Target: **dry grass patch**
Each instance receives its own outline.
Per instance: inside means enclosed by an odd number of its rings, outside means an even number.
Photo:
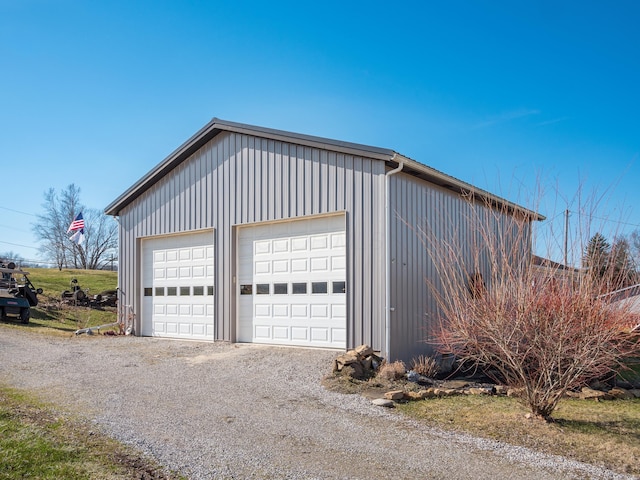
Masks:
[[[640,475],[640,400],[595,402],[580,400],[562,400],[552,416],[552,423],[526,418],[527,408],[514,399],[503,397],[459,396],[460,397],[437,398],[399,405],[399,410],[428,424],[527,447],[548,453],[560,455],[592,464],[601,465],[619,472]]]
[[[439,363],[435,358],[427,356],[421,355],[411,360],[411,369],[420,375],[430,378],[435,378],[438,374],[440,370]]]
[[[392,381],[402,379],[406,372],[406,365],[401,361],[396,361],[391,363],[386,363],[386,362],[381,365],[377,374],[377,378],[382,379],[388,381]]]

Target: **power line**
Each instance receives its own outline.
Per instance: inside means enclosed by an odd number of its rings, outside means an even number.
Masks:
[[[25,245],[14,243],[4,241],[0,241],[0,243],[8,244],[9,245],[21,247],[35,249],[35,250],[39,250],[39,248]]]
[[[591,219],[595,219],[607,222],[616,223],[616,224],[629,226],[636,227],[640,228],[640,224],[636,224],[627,222],[613,220],[606,218],[600,217],[593,215],[588,215]],[[580,215],[582,215],[576,212],[570,212]],[[583,216],[587,216],[586,214],[582,214]]]
[[[26,233],[32,233],[25,230],[15,228],[15,226],[5,225],[0,224],[0,227],[9,229],[12,231]]]
[[[568,210],[568,213],[577,215],[581,217],[587,217],[590,219],[594,219],[606,222],[615,223],[615,224],[628,226],[640,228],[640,224],[633,223],[616,220],[613,220],[609,218],[601,217],[594,215],[585,213],[581,213],[576,211]],[[562,211],[551,218],[546,220],[543,224],[544,225],[553,221],[561,215],[565,215],[565,211]]]
[[[0,206],[0,210],[1,209],[18,213],[25,215],[34,216],[32,217],[37,217],[37,215],[30,213],[25,212]]]

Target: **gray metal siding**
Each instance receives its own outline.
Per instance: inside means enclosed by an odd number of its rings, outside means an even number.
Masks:
[[[385,275],[384,264],[384,161],[238,133],[223,132],[211,140],[120,211],[120,265],[119,280],[126,304],[133,305],[135,312],[139,312],[140,288],[136,272],[140,272],[140,237],[214,228],[216,255],[216,339],[234,341],[235,321],[235,299],[233,279],[235,272],[234,225],[346,211],[348,256],[347,263],[348,294],[347,317],[347,345],[351,347],[365,342],[380,351],[383,347]]]
[[[473,270],[475,246],[483,245],[479,233],[475,231],[470,220],[477,216],[486,224],[491,226],[491,230],[508,245],[513,244],[513,239],[504,233],[512,223],[509,215],[490,215],[486,206],[478,203],[474,204],[444,188],[422,181],[404,173],[398,173],[390,177],[390,246],[390,306],[393,310],[390,315],[390,357],[409,361],[417,355],[436,353],[432,330],[439,312],[434,297],[430,294],[429,281],[437,285],[439,276],[429,252],[437,251],[417,229],[431,228],[435,237],[461,246],[467,269]],[[523,242],[516,244],[517,255],[523,260],[528,259],[530,232],[528,228]],[[480,270],[486,280],[490,279],[490,268],[487,257],[484,253],[479,260]]]

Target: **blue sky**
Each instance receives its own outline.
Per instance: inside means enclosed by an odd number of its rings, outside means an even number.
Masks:
[[[144,1],[0,0],[0,161],[5,189],[0,208],[0,252],[13,251],[28,259],[38,259],[38,245],[30,229],[48,188],[63,189],[72,182],[81,188],[81,201],[89,207],[102,209],[213,117],[388,148],[494,193],[537,208],[551,220],[537,226],[541,232],[561,233],[562,210],[571,209],[571,232],[589,219],[577,214],[576,191],[581,185],[584,196],[603,195],[596,209],[591,210],[592,230],[623,234],[640,227],[640,55],[640,3],[629,1],[544,1],[358,2]],[[539,202],[530,204],[539,185],[544,189]]]

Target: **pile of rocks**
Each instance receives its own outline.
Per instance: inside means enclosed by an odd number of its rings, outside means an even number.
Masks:
[[[578,392],[567,392],[566,397],[600,401],[598,400],[628,400],[636,398],[640,398],[640,389],[628,389],[619,387],[615,387],[607,390],[605,389],[597,389],[588,387],[584,387]]]
[[[383,397],[372,400],[375,405],[387,407],[392,407],[398,402],[421,400],[430,398],[463,395],[492,395],[514,397],[522,396],[522,390],[508,387],[503,385],[479,384],[464,380],[450,380],[441,382],[434,382],[432,386],[417,391],[402,389],[391,390],[384,393]],[[640,397],[640,389],[628,389],[617,387],[607,389],[600,385],[593,385],[602,389],[583,387],[579,392],[567,392],[567,397],[589,400],[628,400]]]
[[[361,380],[374,376],[383,359],[375,354],[373,349],[370,346],[363,344],[354,349],[347,352],[339,356],[334,360],[333,367],[333,371],[347,373],[353,378]]]

